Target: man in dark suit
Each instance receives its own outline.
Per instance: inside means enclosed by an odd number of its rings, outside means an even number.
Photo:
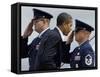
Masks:
[[[89,43],[89,37],[91,33],[94,29],[94,28],[87,24],[79,20],[75,20],[76,24],[75,33],[75,40],[78,42],[79,46],[75,48],[73,52],[71,53],[70,62],[71,68],[77,68],[82,69],[83,68],[94,67],[94,63],[95,65],[94,60],[95,57],[94,52],[90,44]]]
[[[29,57],[29,65],[30,65],[29,69],[30,71],[39,70],[43,70],[56,69],[57,67],[56,63],[57,63],[55,58],[56,52],[56,48],[55,46],[58,40],[57,39],[59,38],[54,37],[57,35],[52,33],[54,32],[52,32],[49,28],[48,29],[50,20],[53,16],[48,13],[45,12],[41,10],[35,9],[33,9],[34,13],[34,19],[32,19],[32,20],[26,29],[22,37],[21,38],[21,51],[20,56],[24,58],[25,57]],[[35,32],[36,30],[39,34],[39,36],[38,37],[34,39],[30,45],[27,44],[28,40],[28,38],[31,34],[33,30],[32,27],[34,23],[35,27]]]
[[[70,61],[70,54],[69,56],[70,45],[73,40],[73,32],[71,31],[72,23],[72,19],[71,15],[70,15],[67,13],[60,13],[57,18],[57,25],[54,29],[53,31],[55,35],[56,34],[59,38],[57,46],[58,44],[58,47],[57,48],[59,53],[58,54],[57,56],[59,61],[60,61],[58,64],[58,65],[61,69],[62,64],[61,66],[61,63],[69,63]],[[67,68],[66,66],[65,68]]]

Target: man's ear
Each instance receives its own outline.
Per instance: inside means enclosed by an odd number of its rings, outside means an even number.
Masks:
[[[63,33],[64,29],[63,27],[65,25],[63,25],[58,27],[60,28],[60,29]]]
[[[92,33],[88,31],[84,31],[88,34],[90,34]]]
[[[64,26],[66,24],[65,20],[62,25]]]
[[[48,20],[44,18],[43,20],[44,24],[48,22]]]
[[[45,19],[46,22],[50,23],[50,19]]]
[[[91,33],[92,32],[85,31],[86,35],[89,37]]]
[[[89,37],[91,33],[92,32],[88,32]]]

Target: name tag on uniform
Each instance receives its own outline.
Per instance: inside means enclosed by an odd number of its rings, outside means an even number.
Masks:
[[[81,60],[80,59],[80,56],[78,55],[76,56],[75,56],[74,60],[77,61]]]
[[[80,59],[80,53],[78,52],[74,59],[75,61],[79,61]]]

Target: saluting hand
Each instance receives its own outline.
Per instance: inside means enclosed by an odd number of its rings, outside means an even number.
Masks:
[[[67,44],[68,44],[72,43],[74,35],[74,31],[70,31],[72,32],[69,34],[68,33],[68,37]]]
[[[26,38],[32,34],[33,30],[33,27],[32,29],[34,22],[33,18],[30,23],[28,25],[24,32],[23,37],[24,38]]]

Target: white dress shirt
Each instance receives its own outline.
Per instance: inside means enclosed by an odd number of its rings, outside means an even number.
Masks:
[[[68,37],[64,35],[60,29],[56,26],[56,27],[60,34],[61,38],[63,42],[67,42]]]
[[[60,29],[56,26],[56,27],[60,34],[61,38],[64,43],[65,41],[67,45],[67,42],[68,38],[72,31],[70,32],[69,32],[68,36],[65,36]],[[69,68],[70,68],[70,64],[68,63],[63,63],[62,61],[60,69]]]

